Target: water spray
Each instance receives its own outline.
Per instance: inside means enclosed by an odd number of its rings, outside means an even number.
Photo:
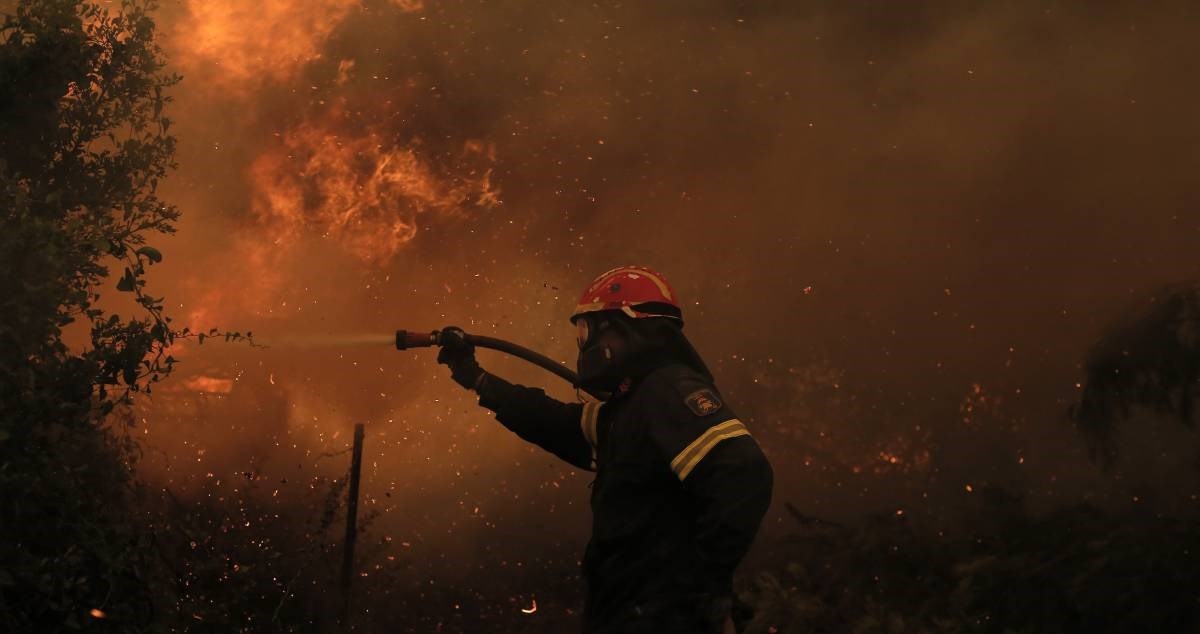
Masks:
[[[534,364],[562,378],[574,386],[578,386],[578,375],[558,362],[537,352],[505,340],[485,336],[466,334],[466,340],[477,347],[499,351],[517,357]],[[396,330],[395,345],[398,350],[406,350],[416,348],[431,347],[441,345],[441,331],[435,331],[424,333]],[[598,395],[587,392],[598,399]]]

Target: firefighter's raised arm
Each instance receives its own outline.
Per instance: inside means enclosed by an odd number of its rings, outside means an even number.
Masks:
[[[495,412],[497,420],[524,440],[535,444],[579,468],[594,470],[592,445],[584,434],[588,414],[594,414],[595,404],[565,403],[548,396],[543,390],[514,384],[483,370],[475,358],[475,349],[461,329],[453,326],[441,330],[441,349],[437,360],[451,369],[451,378],[462,386],[479,394],[480,405]]]

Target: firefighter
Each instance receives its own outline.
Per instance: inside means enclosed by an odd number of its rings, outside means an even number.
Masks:
[[[730,615],[733,572],[747,551],[771,500],[772,471],[762,451],[714,385],[711,373],[682,332],[683,318],[677,297],[663,276],[647,268],[630,266],[611,270],[598,277],[584,293],[571,317],[578,334],[578,388],[607,397],[602,401],[566,404],[548,396],[540,389],[515,385],[480,368],[461,328],[444,328],[438,362],[449,366],[453,380],[478,393],[480,405],[492,411],[505,427],[575,466],[596,473],[591,489],[592,533],[582,564],[587,591],[583,615],[585,634],[702,633],[734,632]]]

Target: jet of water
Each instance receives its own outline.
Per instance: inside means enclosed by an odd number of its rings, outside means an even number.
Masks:
[[[395,346],[395,332],[390,333],[362,333],[340,334],[329,333],[321,334],[287,334],[271,337],[263,337],[260,343],[268,347],[285,348],[321,348],[371,346],[382,345]]]

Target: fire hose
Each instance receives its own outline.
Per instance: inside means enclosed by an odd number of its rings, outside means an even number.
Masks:
[[[578,385],[578,375],[560,363],[535,351],[502,339],[484,336],[467,334],[466,340],[477,347],[494,350],[515,356],[540,367],[562,378],[574,386]],[[412,332],[397,329],[395,343],[398,350],[438,346],[441,342],[441,331],[425,333]],[[601,399],[601,396],[589,391],[583,390],[595,398]]]

